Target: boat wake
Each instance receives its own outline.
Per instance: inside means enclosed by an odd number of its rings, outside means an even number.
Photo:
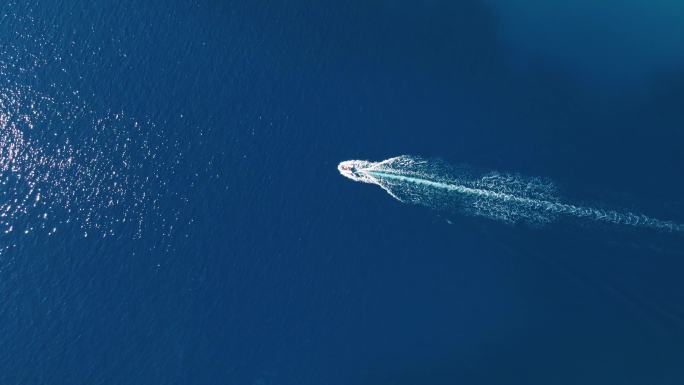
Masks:
[[[355,160],[340,162],[338,169],[342,175],[355,181],[378,185],[396,199],[402,202],[423,205],[431,208],[456,211],[470,215],[484,217],[508,223],[522,222],[534,225],[542,225],[556,220],[560,217],[569,217],[637,228],[647,228],[661,231],[684,233],[684,225],[627,211],[609,210],[562,202],[558,197],[555,185],[546,179],[494,172],[486,173],[478,173],[466,167],[454,167],[441,161],[404,155],[377,162]]]

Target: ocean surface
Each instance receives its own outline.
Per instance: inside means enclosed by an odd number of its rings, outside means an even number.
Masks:
[[[337,163],[351,158],[377,161],[404,154],[440,158],[450,163],[553,179],[567,198],[600,207],[616,207],[683,224],[684,220],[684,6],[679,1],[505,0],[356,1],[8,0],[0,3],[0,384],[230,384],[241,385],[540,384],[683,384],[684,380],[684,239],[680,234],[596,225],[570,219],[542,226],[505,223],[400,203],[378,187],[354,182],[339,175]]]

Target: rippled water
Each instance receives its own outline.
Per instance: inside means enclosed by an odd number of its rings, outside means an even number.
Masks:
[[[345,181],[334,168],[344,159],[384,159],[405,152],[496,171],[463,191],[475,196],[510,197],[501,190],[556,199],[547,180],[553,180],[567,201],[598,209],[584,212],[600,217],[612,207],[683,223],[684,80],[679,43],[680,7],[659,0],[657,13],[642,5],[558,0],[543,4],[517,0],[515,6],[495,0],[294,2],[290,1],[118,0],[11,0],[0,5],[0,384],[245,384],[249,385],[452,384],[676,384],[684,382],[684,283],[684,248],[673,234],[580,223],[565,215],[543,226],[482,218],[514,219],[506,207],[481,198],[473,206],[478,217],[400,204],[380,189]],[[456,186],[377,174],[399,183],[400,191],[434,194]],[[510,173],[540,177],[521,179]]]
[[[168,214],[159,212],[158,201],[169,181],[159,176],[161,168],[167,173],[169,165],[159,160],[159,155],[177,145],[168,141],[163,128],[145,118],[129,116],[125,111],[102,111],[90,107],[80,95],[80,91],[58,78],[38,78],[41,71],[52,68],[63,60],[54,53],[60,51],[43,36],[16,31],[10,45],[5,45],[0,54],[0,183],[3,187],[0,193],[0,226],[5,240],[0,247],[0,253],[15,247],[23,240],[18,234],[36,233],[40,236],[60,236],[60,228],[69,224],[69,232],[78,227],[82,236],[109,237],[124,231],[134,238],[139,238],[150,222],[154,222],[164,215],[164,221],[174,221]],[[3,25],[31,27],[35,22],[10,13],[3,20]],[[168,223],[153,230],[163,235],[172,224]]]

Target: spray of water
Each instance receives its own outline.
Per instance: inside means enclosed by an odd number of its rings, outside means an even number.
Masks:
[[[466,167],[454,167],[438,160],[431,160],[413,156],[400,156],[377,162],[355,160],[340,162],[338,169],[342,175],[355,181],[378,185],[396,199],[402,202],[417,204],[438,209],[454,210],[471,215],[485,217],[509,223],[523,222],[535,225],[545,224],[563,216],[638,228],[648,228],[662,231],[684,233],[684,225],[626,211],[608,210],[562,202],[558,197],[556,189],[553,183],[545,179],[493,172],[487,173],[477,173]]]

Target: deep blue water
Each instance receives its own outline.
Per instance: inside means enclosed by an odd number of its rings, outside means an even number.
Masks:
[[[348,159],[382,160],[402,153],[442,158],[450,162],[553,179],[575,200],[629,209],[663,219],[684,222],[684,8],[676,2],[661,0],[646,8],[637,1],[492,1],[303,1],[14,1],[0,5],[0,168],[2,184],[0,234],[0,380],[1,384],[679,384],[684,383],[684,252],[682,237],[637,230],[624,230],[561,222],[544,227],[514,226],[401,204],[377,187],[349,182],[336,171],[337,162]]]

